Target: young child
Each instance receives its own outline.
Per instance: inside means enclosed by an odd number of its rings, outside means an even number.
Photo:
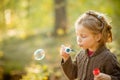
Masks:
[[[62,46],[60,50],[60,55],[62,56],[62,60],[61,64],[64,72],[69,79],[70,80],[75,80],[73,79],[82,80],[120,80],[120,66],[114,54],[111,53],[109,49],[107,49],[106,44],[107,42],[111,42],[112,41],[112,37],[111,26],[109,22],[107,20],[103,14],[93,11],[88,11],[79,17],[75,24],[75,28],[77,40],[77,43],[83,50],[80,51],[79,54],[77,54],[74,61],[72,61],[70,55],[65,52],[65,46]],[[101,73],[95,76],[93,75],[93,71],[95,68],[99,68]]]

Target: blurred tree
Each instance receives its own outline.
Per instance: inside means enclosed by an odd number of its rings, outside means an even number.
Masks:
[[[114,25],[113,23],[114,27],[114,38],[116,45],[117,56],[119,57],[119,62],[120,60],[120,50],[119,52],[120,44],[119,46],[120,42],[120,37],[117,36],[120,36],[119,31],[120,33],[120,25],[119,20],[120,22],[120,16],[119,18],[120,14],[120,10],[119,12],[120,4],[120,0],[111,0],[111,5],[112,3],[114,13],[113,14],[113,21]]]
[[[28,5],[27,8],[28,13],[27,16],[29,19],[30,13],[30,1],[32,0],[27,0]]]
[[[114,0],[116,1],[112,1],[114,13],[116,15],[113,15],[115,28],[115,39],[116,39],[118,43],[118,47],[120,47],[119,42],[120,44],[120,37],[117,36],[120,36],[119,31],[120,33],[120,27],[119,29],[120,25],[119,23],[120,19],[118,16],[120,16],[120,10],[119,12],[120,4],[120,0]]]
[[[66,0],[54,0],[55,6],[55,23],[54,34],[55,36],[62,35],[66,34],[67,28],[67,22],[66,9]]]
[[[1,36],[2,34],[5,30],[6,26],[5,28],[5,13],[4,15],[5,9],[5,3],[4,2],[6,1],[2,0],[0,2],[0,32]]]

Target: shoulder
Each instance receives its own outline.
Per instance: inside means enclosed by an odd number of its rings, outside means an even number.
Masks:
[[[109,59],[117,59],[116,55],[113,53],[108,49],[105,53],[107,56],[106,58]]]
[[[118,64],[117,58],[115,54],[115,53],[110,52],[110,50],[108,50],[105,52],[106,56],[106,62],[109,62],[113,64],[117,62]]]

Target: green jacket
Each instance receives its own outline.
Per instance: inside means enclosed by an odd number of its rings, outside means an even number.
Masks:
[[[75,80],[73,79],[82,80],[94,80],[94,76],[93,73],[92,73],[95,68],[99,68],[101,72],[107,74],[111,76],[112,80],[120,80],[120,67],[119,63],[118,63],[116,58],[114,54],[113,54],[104,46],[100,48],[96,50],[96,51],[93,55],[89,57],[87,53],[87,50],[84,50],[80,51],[80,53],[75,57],[75,61],[72,61],[71,57],[69,57],[69,58],[65,63],[62,59],[61,65],[63,69],[64,72],[69,79],[70,80]]]

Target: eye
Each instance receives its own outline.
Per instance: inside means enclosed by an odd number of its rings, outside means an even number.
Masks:
[[[81,35],[82,38],[86,38],[88,36],[84,34]]]

